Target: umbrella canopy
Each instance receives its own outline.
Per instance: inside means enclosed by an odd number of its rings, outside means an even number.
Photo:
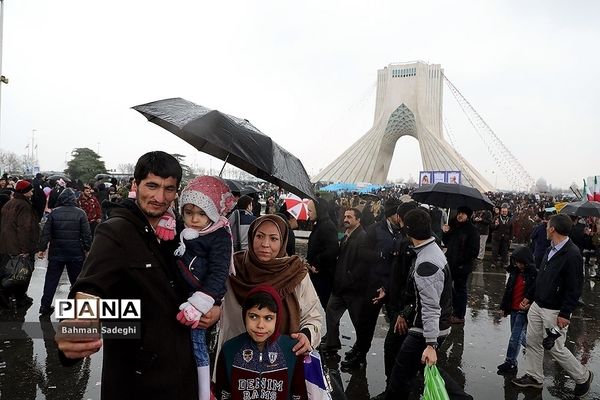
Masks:
[[[240,193],[244,190],[245,186],[243,183],[236,180],[228,179],[223,179],[224,181],[228,186],[231,192],[236,192]]]
[[[369,200],[376,201],[380,200],[380,199],[377,195],[370,193],[363,193],[359,192],[359,196],[360,198]]]
[[[587,217],[600,217],[600,202],[594,201],[580,201],[566,204],[559,212],[565,214],[572,216]]]
[[[364,187],[359,190],[358,189],[358,193],[362,193],[363,194],[367,193],[371,193],[375,191],[379,190],[383,188],[383,186],[379,185],[371,184],[369,185]]]
[[[472,210],[493,209],[494,205],[489,198],[474,188],[458,184],[444,183],[439,182],[431,185],[425,185],[418,188],[411,194],[412,199],[421,203],[438,206],[438,207],[455,209],[459,207],[464,206],[471,208]]]
[[[320,188],[320,190],[325,191],[331,192],[340,191],[354,191],[358,189],[358,185],[351,183],[334,183]]]
[[[308,199],[304,199],[304,200],[297,196],[290,193],[284,200],[287,210],[292,216],[298,220],[308,220],[308,206],[307,208]]]
[[[260,193],[263,191],[254,186],[250,185],[246,185],[241,193],[243,194]]]
[[[101,173],[96,175],[95,175],[94,179],[98,180],[99,179],[108,179],[112,178],[112,175],[103,173]]]
[[[71,182],[71,179],[65,175],[57,174],[55,174],[48,177],[48,180],[57,180],[62,179],[66,182]]]
[[[257,177],[272,183],[303,197],[313,197],[312,184],[301,161],[261,132],[248,121],[201,106],[180,98],[171,98],[133,107],[150,121],[164,128],[189,143],[198,150],[223,160]]]

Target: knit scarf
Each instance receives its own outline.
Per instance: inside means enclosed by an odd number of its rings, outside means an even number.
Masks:
[[[234,262],[235,274],[229,277],[232,290],[239,304],[243,304],[250,291],[255,287],[262,284],[267,284],[275,288],[282,298],[283,312],[278,312],[278,317],[281,321],[280,328],[282,333],[287,334],[298,332],[300,327],[300,305],[295,293],[295,289],[305,277],[308,270],[306,264],[297,256],[286,256],[287,232],[287,225],[283,219],[275,215],[264,215],[252,222],[249,229],[249,247],[247,251],[234,253]],[[266,221],[270,221],[276,225],[281,233],[281,248],[276,258],[266,262],[258,260],[253,248],[254,237],[259,226]]]

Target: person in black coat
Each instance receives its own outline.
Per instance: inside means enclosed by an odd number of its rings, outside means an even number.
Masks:
[[[546,251],[537,275],[533,302],[527,299],[531,305],[528,313],[524,375],[512,381],[516,386],[525,387],[543,388],[544,380],[543,362],[545,349],[575,381],[574,396],[581,397],[588,393],[593,377],[593,373],[580,363],[565,345],[571,315],[576,308],[583,289],[583,260],[578,248],[569,237],[572,226],[570,218],[564,214],[558,214],[550,218],[547,229],[547,236],[551,241],[551,247]],[[557,333],[555,340],[548,341],[549,333]]]
[[[384,341],[384,368],[386,379],[389,379],[398,352],[408,332],[410,320],[410,315],[405,315],[404,310],[411,300],[407,290],[407,285],[410,269],[415,259],[416,255],[412,249],[412,244],[406,233],[406,228],[404,224],[404,218],[407,213],[412,210],[418,208],[418,204],[413,201],[403,203],[397,207],[398,222],[401,229],[401,237],[398,256],[394,260],[392,267],[388,284],[385,286],[386,298],[385,296],[387,314],[389,321],[389,328]]]
[[[539,224],[535,226],[530,236],[532,248],[536,269],[539,269],[543,256],[547,249],[550,245],[550,242],[547,238],[546,234],[547,222],[549,215],[548,213],[541,213],[537,215],[540,220]]]
[[[443,227],[443,240],[447,248],[446,254],[452,277],[453,289],[452,293],[453,311],[451,322],[455,324],[460,324],[464,323],[468,295],[467,284],[468,277],[473,268],[473,264],[479,253],[479,233],[477,229],[470,220],[473,212],[469,207],[458,207],[455,219],[451,220],[449,225]]]
[[[492,222],[492,213],[488,210],[480,210],[473,216],[473,221],[479,233],[480,244],[480,248],[479,253],[477,258],[480,260],[484,259],[487,240],[489,235],[490,230],[490,226]]]
[[[181,167],[174,157],[161,151],[152,151],[140,157],[135,168],[136,200],[127,199],[120,203],[112,203],[108,210],[109,218],[98,226],[93,243],[81,274],[72,288],[69,297],[94,296],[106,299],[139,299],[142,307],[138,328],[139,337],[122,338],[86,339],[64,335],[56,337],[62,364],[72,365],[102,349],[101,399],[165,399],[198,400],[197,372],[193,352],[190,328],[179,323],[176,318],[181,303],[187,300],[188,294],[185,282],[177,270],[174,253],[178,243],[174,240],[158,240],[154,229],[176,196],[182,173]],[[202,317],[200,327],[204,328],[220,310],[219,305]],[[62,320],[60,326],[68,326],[75,320]]]
[[[39,313],[43,315],[51,314],[55,309],[51,304],[63,271],[66,266],[70,284],[74,284],[81,271],[86,253],[91,247],[92,240],[90,227],[85,212],[77,206],[77,202],[74,192],[68,188],[62,191],[57,200],[56,207],[48,216],[40,240],[38,248],[38,258],[43,258],[49,243],[48,260],[48,267],[46,273],[43,293]]]
[[[31,201],[34,209],[37,215],[39,220],[41,220],[43,216],[46,205],[46,196],[43,190],[44,182],[44,178],[41,173],[37,173],[35,177],[32,181],[32,185],[34,189],[34,192]]]
[[[511,333],[504,363],[498,366],[498,373],[502,374],[509,373],[515,373],[517,370],[517,359],[521,345],[525,343],[525,338],[527,326],[527,312],[530,306],[522,301],[525,299],[532,299],[535,292],[535,281],[537,273],[531,251],[526,246],[518,246],[512,253],[511,258],[511,262],[507,271],[509,275],[500,307],[504,317],[510,316],[510,321]]]
[[[308,204],[308,212],[310,221],[313,223],[312,230],[308,240],[307,257],[307,261],[311,267],[310,270],[310,277],[324,310],[326,309],[331,291],[335,267],[339,249],[338,242],[337,230],[329,215],[329,205],[325,199],[320,198],[314,201],[312,199]]]
[[[348,310],[352,323],[356,330],[360,322],[360,313],[363,297],[359,295],[365,291],[365,282],[364,277],[368,260],[365,249],[366,243],[366,233],[361,224],[361,212],[355,208],[350,208],[344,212],[344,226],[346,230],[344,236],[340,242],[340,250],[335,269],[335,278],[332,292],[326,310],[327,333],[325,345],[321,350],[328,352],[337,352],[341,347],[339,335],[339,323],[343,314]]]
[[[367,234],[366,256],[369,261],[368,269],[364,276],[366,283],[365,290],[357,295],[362,297],[362,305],[360,315],[360,323],[356,328],[356,342],[351,351],[346,355],[346,359],[341,364],[342,368],[347,369],[357,368],[366,363],[366,355],[370,348],[379,314],[386,295],[385,289],[388,285],[393,263],[397,259],[402,238],[397,211],[400,202],[394,198],[389,198],[385,203],[385,219],[380,222],[373,224],[366,230]]]

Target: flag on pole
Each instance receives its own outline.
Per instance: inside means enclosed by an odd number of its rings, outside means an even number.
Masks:
[[[586,179],[584,179],[584,185],[583,190],[584,200],[592,201],[594,198],[593,194],[590,191],[589,187],[588,187]]]
[[[598,176],[594,176],[594,181],[593,196],[593,200],[596,201],[600,201],[600,183],[598,179]]]
[[[332,399],[326,380],[324,376],[320,357],[318,352],[314,351],[304,357],[304,370],[308,399],[311,400],[330,400]]]

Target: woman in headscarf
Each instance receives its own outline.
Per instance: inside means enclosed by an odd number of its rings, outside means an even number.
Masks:
[[[248,249],[234,254],[234,271],[229,277],[221,315],[221,329],[219,337],[219,349],[225,341],[238,335],[246,330],[240,312],[240,307],[250,290],[261,284],[267,284],[275,288],[282,298],[283,311],[278,314],[282,334],[287,334],[299,341],[293,349],[298,355],[306,353],[320,343],[323,317],[319,304],[319,299],[308,275],[308,265],[296,255],[286,257],[286,246],[288,238],[287,226],[284,220],[276,215],[264,215],[252,222],[249,229]]]

